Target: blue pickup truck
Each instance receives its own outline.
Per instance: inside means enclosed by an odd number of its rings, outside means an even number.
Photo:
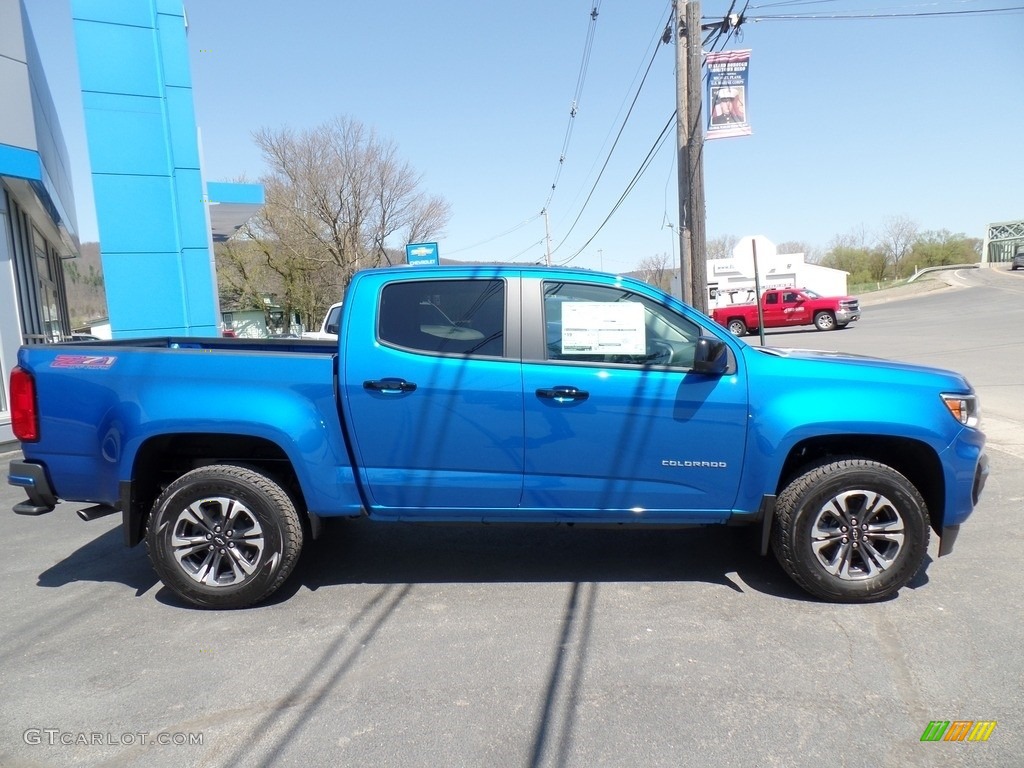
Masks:
[[[954,372],[874,359],[753,347],[685,304],[635,279],[586,271],[510,266],[369,269],[354,276],[345,294],[338,341],[163,338],[22,347],[11,380],[13,424],[25,457],[10,464],[9,482],[28,492],[14,512],[31,515],[52,512],[59,500],[91,503],[78,513],[84,520],[119,511],[127,545],[144,543],[163,584],[186,601],[203,607],[238,608],[266,599],[290,575],[305,541],[317,536],[327,518],[366,516],[378,521],[613,524],[625,528],[722,524],[756,526],[762,554],[771,549],[794,581],[818,598],[846,603],[879,600],[899,590],[923,567],[931,530],[940,537],[939,555],[947,553],[982,491],[988,473],[976,397],[966,379]]]

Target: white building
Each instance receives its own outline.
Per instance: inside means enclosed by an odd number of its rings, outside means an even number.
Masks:
[[[791,287],[807,288],[825,296],[842,296],[847,294],[848,272],[806,263],[804,253],[788,254],[778,254],[776,246],[763,235],[743,237],[734,249],[732,258],[707,260],[707,281],[710,307],[753,301],[755,296],[754,248],[755,244],[760,289]]]

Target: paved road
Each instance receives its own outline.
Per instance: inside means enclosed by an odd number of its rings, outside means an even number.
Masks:
[[[743,533],[726,529],[624,534],[617,531],[337,525],[304,558],[284,593],[267,606],[232,613],[182,608],[157,582],[141,549],[123,550],[115,517],[81,524],[68,508],[34,520],[0,512],[0,617],[0,766],[276,766],[280,765],[453,766],[1019,766],[1024,752],[1021,533],[1020,410],[1024,357],[1023,274],[964,274],[963,287],[872,306],[861,323],[842,332],[771,334],[769,344],[830,347],[957,367],[967,373],[981,394],[990,431],[1006,432],[991,448],[993,474],[984,498],[949,557],[937,561],[897,598],[872,606],[835,606],[808,600],[771,561],[754,555]],[[919,738],[931,720],[993,720],[999,722],[988,743],[922,743]],[[0,485],[0,510],[9,509],[21,492]]]

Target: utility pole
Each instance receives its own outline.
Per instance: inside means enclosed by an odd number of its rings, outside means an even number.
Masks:
[[[692,306],[704,313],[708,313],[706,242],[706,215],[704,189],[703,158],[704,139],[703,130],[703,62],[700,0],[690,0],[687,6],[688,59],[687,80],[690,134],[689,146],[690,182],[689,194],[691,280],[693,300]]]
[[[677,151],[680,253],[680,277],[683,301],[703,312],[707,312],[705,206],[704,193],[703,166],[701,9],[699,0],[675,0],[674,18],[676,30],[677,116]]]
[[[689,102],[687,89],[688,77],[687,35],[684,18],[687,0],[674,0],[673,22],[675,30],[676,52],[676,68],[677,172],[679,224],[679,270],[681,299],[688,304],[692,304],[692,293],[689,226],[689,133],[687,122],[689,113]]]

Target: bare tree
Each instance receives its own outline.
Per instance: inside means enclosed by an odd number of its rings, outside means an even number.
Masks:
[[[818,253],[816,248],[803,241],[786,241],[777,245],[777,254],[803,254],[807,263],[817,263],[821,257]]]
[[[253,135],[269,170],[262,180],[267,204],[250,223],[247,234],[260,246],[267,266],[282,279],[288,306],[298,310],[309,323],[339,297],[356,269],[394,263],[394,246],[439,236],[451,216],[450,205],[441,197],[428,195],[420,189],[421,180],[408,163],[399,159],[395,143],[383,140],[357,120],[340,117],[306,131],[261,129]]]
[[[640,261],[637,271],[638,278],[667,292],[671,289],[671,269],[668,253],[664,253],[646,257]]]
[[[882,229],[878,237],[878,246],[885,258],[886,265],[892,268],[893,276],[898,279],[903,275],[914,243],[918,238],[918,227],[917,223],[905,216],[891,216],[884,220]]]
[[[707,240],[706,247],[707,259],[717,259],[732,258],[734,250],[740,239],[740,238],[734,235],[723,235]]]

